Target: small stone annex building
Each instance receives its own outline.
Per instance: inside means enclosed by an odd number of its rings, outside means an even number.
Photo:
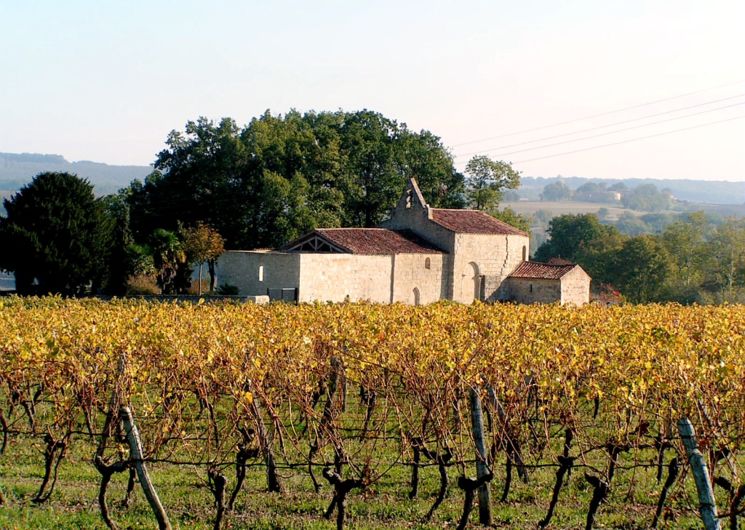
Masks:
[[[445,299],[465,303],[476,301],[515,301],[521,303],[568,303],[579,305],[589,302],[590,277],[576,264],[537,263],[528,261],[529,238],[528,234],[481,211],[433,208],[426,204],[415,180],[411,179],[388,220],[380,228],[319,228],[277,250],[233,250],[225,252],[217,262],[216,272],[220,283],[234,285],[242,295],[269,295],[270,299],[304,302],[319,301],[368,301],[382,303],[400,302],[418,305]]]

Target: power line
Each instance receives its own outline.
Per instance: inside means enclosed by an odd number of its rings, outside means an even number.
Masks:
[[[697,125],[654,134],[610,143],[593,146],[539,157],[517,161],[514,164],[524,163],[551,158],[586,151],[612,146],[633,142],[674,133],[695,129],[712,125],[736,120],[745,118],[745,115],[704,123]]]
[[[668,122],[687,118],[698,115],[717,111],[745,104],[745,100],[735,103],[684,115],[655,121],[649,123],[627,127],[606,132],[562,141],[549,143],[508,152],[500,153],[493,155],[498,158],[509,155],[530,151],[543,149],[554,146],[577,142],[618,133]],[[456,155],[459,156],[466,156],[464,155]]]
[[[685,93],[669,97],[654,100],[617,109],[594,114],[555,123],[512,132],[458,143],[451,145],[454,147],[482,142],[499,138],[507,137],[568,124],[603,116],[652,105],[659,103],[681,98],[721,88],[738,85],[744,83],[745,79],[742,79],[736,82],[729,83]]]
[[[519,146],[538,142],[578,134],[584,132],[601,129],[613,126],[642,120],[704,106],[745,96],[745,93],[735,95],[717,99],[660,112],[598,126],[595,126],[570,132],[557,134],[526,141],[473,151],[456,155],[456,157],[466,156]],[[638,127],[646,126],[645,124]]]

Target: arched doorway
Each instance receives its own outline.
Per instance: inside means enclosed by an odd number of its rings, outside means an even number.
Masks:
[[[470,262],[466,267],[463,276],[461,293],[462,293],[464,303],[471,303],[475,300],[480,300],[482,297],[482,277],[478,265],[474,262]]]
[[[417,306],[421,305],[421,298],[420,291],[416,286],[413,290],[413,293],[414,305]]]

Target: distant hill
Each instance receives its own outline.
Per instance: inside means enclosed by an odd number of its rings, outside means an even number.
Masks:
[[[70,162],[60,155],[24,153],[18,154],[0,152],[0,197],[9,195],[26,184],[38,173],[49,171],[70,172],[87,179],[94,185],[97,196],[113,193],[126,186],[134,179],[142,179],[152,171],[151,166],[121,166],[89,161]],[[546,185],[556,181],[561,180],[573,190],[589,182],[601,182],[611,185],[622,181],[629,189],[644,184],[653,184],[659,189],[669,189],[677,200],[692,203],[706,203],[714,205],[745,205],[745,182],[688,180],[638,179],[600,179],[585,177],[529,177],[521,177],[521,184],[518,193],[522,200],[537,200]]]
[[[88,179],[94,186],[97,195],[104,195],[113,193],[126,186],[134,179],[142,179],[152,171],[152,166],[121,166],[89,161],[82,161],[70,162],[60,155],[24,153],[18,154],[0,152],[0,195],[6,196],[20,188],[31,181],[33,177],[40,173],[49,171],[74,173],[80,177]]]
[[[679,200],[693,203],[703,203],[724,205],[745,204],[745,182],[685,180],[643,179],[630,178],[626,179],[600,179],[575,176],[571,177],[522,177],[520,187],[517,191],[521,199],[538,200],[541,192],[546,185],[560,180],[573,190],[589,182],[601,182],[610,185],[617,183],[622,183],[631,188],[646,184],[653,184],[659,189],[669,189],[675,198]]]

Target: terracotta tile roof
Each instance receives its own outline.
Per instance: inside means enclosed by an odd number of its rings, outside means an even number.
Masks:
[[[566,264],[555,264],[524,261],[508,276],[512,278],[541,279],[559,279],[578,266],[572,263]]]
[[[447,229],[457,233],[478,234],[519,235],[527,236],[526,233],[502,221],[501,221],[482,211],[461,209],[432,209],[432,220],[437,224]]]
[[[323,238],[335,246],[349,253],[367,255],[383,255],[413,253],[442,254],[441,250],[428,242],[416,236],[413,232],[406,230],[397,231],[380,228],[321,228],[314,231],[289,244],[285,248],[293,247],[306,240],[316,236]]]

